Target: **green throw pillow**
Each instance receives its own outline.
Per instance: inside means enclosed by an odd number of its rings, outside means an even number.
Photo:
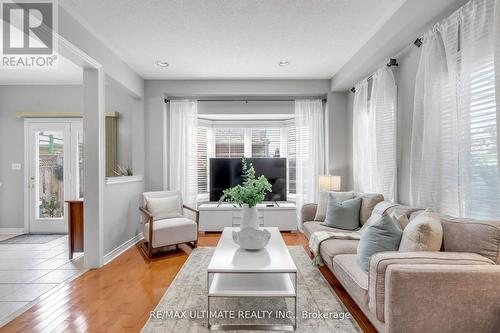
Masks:
[[[384,214],[381,218],[367,225],[358,244],[357,251],[357,262],[361,268],[368,272],[370,260],[371,256],[379,252],[398,251],[403,231],[397,221],[395,222],[391,216]]]
[[[330,227],[347,230],[355,230],[359,228],[359,216],[362,198],[355,198],[342,201],[337,201],[334,194],[329,193],[328,204],[326,214],[325,222],[320,224]]]

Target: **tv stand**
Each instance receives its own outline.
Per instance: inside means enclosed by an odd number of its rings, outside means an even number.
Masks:
[[[241,222],[241,212],[242,208],[236,205],[229,203],[220,203],[215,202],[201,204],[198,208],[200,212],[200,220],[199,231],[203,232],[212,231],[221,231],[226,227],[238,227]],[[273,207],[268,207],[265,203],[257,205],[259,223],[261,227],[278,227],[280,231],[297,231],[297,215],[295,203],[289,202],[274,202]]]

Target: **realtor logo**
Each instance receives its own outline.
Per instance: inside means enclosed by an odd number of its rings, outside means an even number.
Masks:
[[[57,3],[51,0],[22,2],[7,0],[0,0],[1,9],[2,31],[2,59],[0,67],[7,68],[53,68],[56,60],[54,34],[57,15]]]

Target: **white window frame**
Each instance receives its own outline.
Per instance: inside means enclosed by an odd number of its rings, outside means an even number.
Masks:
[[[273,128],[278,128],[281,130],[280,157],[284,158],[288,158],[288,128],[296,125],[294,119],[284,120],[252,121],[214,120],[198,119],[198,125],[207,128],[207,155],[209,159],[215,157],[215,128],[245,128],[244,141],[244,156],[250,158],[252,153],[252,129]],[[198,193],[198,203],[209,202],[209,193]],[[295,194],[288,193],[288,186],[287,189],[287,201],[295,201],[296,197]],[[210,183],[210,170],[208,170],[207,176],[208,188]],[[287,184],[289,180],[288,169],[288,163],[287,166]]]

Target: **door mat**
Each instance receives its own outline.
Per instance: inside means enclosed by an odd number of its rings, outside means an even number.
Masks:
[[[0,241],[0,244],[45,244],[59,238],[66,236],[66,234],[23,234],[11,238]]]

